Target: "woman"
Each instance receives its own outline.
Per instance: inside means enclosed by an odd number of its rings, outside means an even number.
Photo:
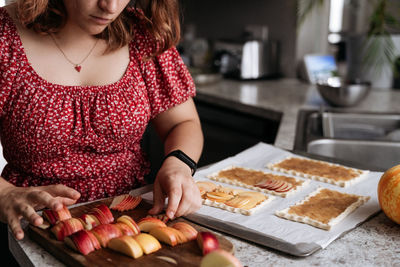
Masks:
[[[152,122],[164,142],[165,154],[178,150],[183,151],[166,157],[156,177],[154,185],[154,205],[150,212],[157,215],[164,207],[164,200],[168,198],[166,213],[170,218],[181,216],[196,211],[201,204],[199,191],[192,178],[193,166],[183,159],[182,155],[197,161],[200,157],[203,141],[200,123],[192,98],[195,94],[194,84],[175,47],[180,35],[177,0],[137,1],[131,5],[128,0],[21,0],[0,10],[0,131],[4,157],[8,162],[0,179],[0,220],[7,223],[17,239],[22,239],[24,235],[19,219],[24,218],[34,225],[40,225],[43,219],[34,211],[45,207],[57,210],[66,205],[126,193],[144,183],[143,176],[149,172],[149,167],[140,147],[140,141],[148,123]]]

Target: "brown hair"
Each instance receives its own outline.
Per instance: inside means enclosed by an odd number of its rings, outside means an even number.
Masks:
[[[155,41],[155,51],[153,55],[159,54],[178,43],[180,38],[180,30],[179,9],[178,0],[136,0],[133,4],[129,4],[121,14],[101,33],[96,37],[106,40],[108,44],[108,51],[112,51],[124,46],[133,38],[135,23],[143,23]],[[19,0],[17,3],[17,14],[18,18],[22,24],[40,34],[56,33],[64,26],[67,20],[67,13],[62,0]],[[132,16],[128,10],[133,8],[136,9],[140,20],[133,20]]]

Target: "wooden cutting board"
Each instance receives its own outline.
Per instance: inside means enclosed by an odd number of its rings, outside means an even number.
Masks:
[[[173,258],[178,262],[178,266],[199,266],[202,257],[202,253],[195,240],[174,247],[161,243],[163,248],[154,253],[148,255],[144,255],[138,259],[134,259],[106,248],[102,248],[85,256],[71,249],[62,242],[55,239],[49,229],[44,230],[34,226],[30,225],[28,229],[28,233],[31,239],[35,241],[59,260],[69,266],[138,266],[142,267],[151,266],[173,266],[175,265],[157,258],[157,256],[167,256]],[[122,212],[112,211],[115,219],[124,214],[130,215],[136,222],[147,215],[147,211],[151,208],[151,205],[143,200],[133,211]],[[77,217],[87,212],[92,208],[101,203],[108,205],[112,202],[112,198],[84,205],[70,209],[72,216]],[[232,243],[222,236],[217,235],[221,248],[233,253],[234,248]],[[181,218],[173,221],[184,221],[190,224],[199,231],[208,231],[207,229]]]

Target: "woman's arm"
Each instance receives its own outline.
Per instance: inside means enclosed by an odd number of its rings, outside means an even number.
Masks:
[[[192,177],[190,167],[179,159],[172,156],[166,158],[157,174],[154,186],[154,206],[149,212],[152,214],[157,214],[164,208],[165,198],[169,198],[166,213],[169,218],[177,217],[191,213],[195,211],[201,207],[201,200],[199,191]],[[199,118],[193,100],[191,99],[158,115],[153,121],[156,130],[164,143],[164,152],[166,156],[170,152],[178,149],[182,151],[195,161],[199,160],[203,146],[203,136]]]
[[[14,235],[18,239],[22,239],[24,235],[20,222],[21,218],[24,218],[32,224],[37,226],[43,223],[43,219],[36,212],[36,210],[46,207],[56,210],[60,210],[65,205],[70,205],[75,203],[80,196],[80,193],[73,189],[60,184],[56,185],[33,187],[16,187],[0,177],[0,221],[8,224]]]

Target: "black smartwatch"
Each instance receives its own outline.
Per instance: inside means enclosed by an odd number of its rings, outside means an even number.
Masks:
[[[171,156],[173,156],[179,159],[190,167],[192,171],[192,176],[194,175],[197,169],[197,163],[187,155],[183,152],[180,150],[175,150],[171,152],[164,157],[163,161],[167,158]]]

